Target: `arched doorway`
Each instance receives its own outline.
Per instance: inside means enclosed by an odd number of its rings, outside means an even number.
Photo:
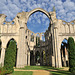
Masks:
[[[36,51],[35,56],[35,61],[36,65],[40,65],[40,52],[38,51]]]
[[[44,50],[41,52],[41,63],[42,61],[41,65],[46,65],[46,54]]]
[[[32,51],[30,51],[30,65],[34,65],[34,52]]]
[[[68,43],[67,39],[64,39],[61,44],[61,56],[62,66],[68,66]]]
[[[17,62],[17,44],[16,41],[12,38],[12,39],[10,39],[7,44],[6,51],[5,51],[5,59],[4,59],[4,65],[6,65],[9,64],[9,66],[12,60],[13,66],[16,67],[16,62]],[[11,59],[11,60],[10,59]],[[10,61],[10,62],[9,62]]]

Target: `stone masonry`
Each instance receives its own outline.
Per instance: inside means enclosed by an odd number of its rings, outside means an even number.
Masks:
[[[61,44],[65,37],[67,40],[69,37],[73,37],[75,41],[75,20],[74,20],[70,22],[66,22],[62,20],[60,20],[56,18],[56,14],[55,11],[49,12],[46,11],[40,8],[37,8],[33,10],[29,12],[24,12],[18,13],[14,19],[10,22],[6,22],[5,17],[6,19],[6,15],[2,14],[0,14],[0,39],[2,43],[2,48],[1,52],[0,65],[2,62],[2,66],[4,66],[5,51],[7,46],[7,44],[12,38],[16,41],[18,50],[17,51],[17,59],[16,66],[17,68],[21,68],[25,66],[30,65],[30,51],[33,51],[34,53],[34,57],[37,50],[38,52],[39,50],[41,56],[42,51],[45,51],[47,53],[48,51],[50,58],[49,56],[50,62],[49,60],[50,65],[54,67],[61,68],[62,66],[61,53],[60,48],[61,50]],[[50,22],[50,24],[48,28],[45,33],[40,33],[35,33],[31,31],[27,28],[27,22],[29,18],[33,13],[37,12],[38,11],[39,11],[43,13],[49,18]],[[36,45],[36,38],[37,34],[39,35],[40,39],[40,47],[35,47]],[[42,42],[42,35],[44,34],[45,38],[45,42]],[[32,33],[34,37],[34,41],[33,42],[29,39],[31,39],[31,37]],[[43,64],[43,61],[41,61],[41,64]],[[47,58],[46,59],[47,61]],[[34,62],[35,64],[35,61]]]

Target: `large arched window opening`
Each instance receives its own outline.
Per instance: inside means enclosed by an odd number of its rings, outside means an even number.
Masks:
[[[45,36],[43,32],[42,36],[42,40],[44,43],[45,39]]]
[[[29,29],[35,33],[37,33],[40,32],[38,33],[45,32],[48,28],[50,23],[50,19],[46,16],[49,16],[43,12],[38,10],[38,11],[33,12],[29,17],[27,24],[28,29]]]
[[[4,65],[10,64],[10,62],[9,61],[11,60],[14,67],[16,67],[17,57],[17,43],[16,42],[13,38],[8,41],[5,53]],[[9,59],[10,60],[8,60],[8,59]]]
[[[67,39],[64,39],[61,44],[61,56],[62,66],[68,66],[68,43]]]
[[[29,14],[28,14],[28,21],[27,21],[27,26],[29,30],[30,30],[35,33],[34,34],[37,33],[38,35],[40,35],[40,36],[38,36],[36,35],[36,45],[35,45],[36,47],[40,47],[41,45],[40,45],[42,43],[42,44],[45,43],[45,36],[43,35],[43,37],[41,36],[41,34],[38,34],[43,32],[44,33],[45,31],[48,30],[48,27],[50,26],[50,16],[49,13],[42,9],[39,8],[38,9],[35,9],[29,12]],[[35,61],[37,63],[37,60],[38,60],[38,63],[40,63],[39,59],[40,60],[40,53],[39,52],[36,54],[36,56],[35,56]],[[37,54],[39,54],[39,56],[37,56]],[[33,41],[33,39],[31,39]],[[42,40],[42,42],[40,40]],[[43,38],[41,39],[41,38]]]
[[[40,37],[38,33],[36,36],[36,47],[40,47]]]
[[[1,39],[0,41],[0,57],[1,59],[1,55],[2,45]]]
[[[31,41],[34,42],[34,36],[32,32],[31,37]]]

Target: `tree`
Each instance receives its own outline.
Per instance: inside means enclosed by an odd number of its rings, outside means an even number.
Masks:
[[[69,37],[68,42],[69,55],[69,70],[70,72],[74,72],[75,74],[75,48],[74,39],[71,37]]]
[[[5,58],[4,63],[4,65],[7,71],[12,72],[14,71],[13,67],[15,66],[16,58],[16,50],[17,52],[16,47],[16,42],[13,40],[11,40],[9,44],[7,49],[6,50]]]

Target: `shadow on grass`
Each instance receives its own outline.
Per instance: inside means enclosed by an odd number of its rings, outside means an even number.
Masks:
[[[49,69],[53,70],[51,69],[56,70],[60,70],[64,68],[56,68],[48,66],[42,66],[41,67],[45,69],[43,70],[51,70]]]
[[[75,75],[75,74],[72,73],[68,71],[51,71],[49,72],[53,74],[51,75]]]
[[[75,75],[75,74],[72,73],[67,70],[63,70],[64,68],[54,68],[54,67],[50,67],[50,66],[25,66],[24,68],[18,68],[22,70],[23,69],[23,70],[46,70],[46,71],[49,71],[52,75]],[[66,67],[65,68],[66,68]]]
[[[26,66],[23,68],[14,68],[17,69],[30,70],[53,70],[51,69],[55,70],[59,70],[64,68],[56,68],[48,66]]]

